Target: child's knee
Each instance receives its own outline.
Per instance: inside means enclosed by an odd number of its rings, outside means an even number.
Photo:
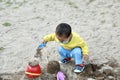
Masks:
[[[74,48],[74,50],[72,52],[73,55],[82,55],[82,51],[81,48]]]
[[[61,53],[62,53],[63,48],[60,46],[58,48],[58,52]]]

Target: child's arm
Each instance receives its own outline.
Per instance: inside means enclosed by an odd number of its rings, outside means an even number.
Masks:
[[[88,47],[85,41],[80,37],[79,39],[79,43],[81,44],[79,44],[82,49],[83,59],[87,61],[89,59],[88,48]]]
[[[43,42],[47,43],[49,41],[54,41],[55,39],[55,33],[51,34],[50,34],[43,37]]]
[[[54,34],[50,34],[43,37],[43,41],[42,42],[38,47],[38,49],[41,49],[47,45],[45,44],[49,41],[54,41],[55,39],[55,34],[53,33]]]
[[[88,47],[85,41],[81,38],[79,38],[79,45],[82,49],[82,51],[83,55],[88,55]]]
[[[45,44],[49,41],[54,41],[55,39],[55,33],[51,34],[50,34],[43,37],[43,40],[41,44],[37,47],[37,51],[35,55],[35,57],[41,57],[42,55],[41,49],[47,45]]]
[[[83,44],[85,45],[82,47],[83,55],[83,59],[86,61],[90,60],[89,59],[88,48],[86,43],[84,42]]]

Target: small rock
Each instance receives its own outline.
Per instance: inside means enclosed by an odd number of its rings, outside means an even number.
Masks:
[[[2,80],[4,79],[0,77],[0,80]]]
[[[108,76],[108,80],[114,80],[116,79],[112,76]]]
[[[89,80],[94,80],[96,79],[90,78],[86,79]],[[82,79],[81,78],[81,80],[82,80]]]
[[[117,80],[120,80],[120,67],[118,70],[117,68],[115,73],[117,76]]]
[[[120,69],[116,69],[116,75],[119,76],[120,76]]]
[[[104,75],[99,71],[95,71],[94,73],[95,77],[100,77]]]
[[[87,80],[87,78],[83,77],[78,77],[74,80]]]
[[[118,63],[117,62],[114,58],[107,63],[107,64],[112,67],[118,67]]]
[[[112,70],[110,69],[107,69],[103,70],[103,72],[106,76],[113,75],[114,75]]]
[[[104,80],[104,77],[96,77],[96,80]]]

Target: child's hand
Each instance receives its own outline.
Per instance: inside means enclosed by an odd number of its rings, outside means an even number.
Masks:
[[[87,54],[83,54],[83,60],[88,61],[89,59],[89,55]]]
[[[34,56],[36,57],[40,57],[41,59],[42,55],[41,49],[46,46],[46,43],[42,42],[44,43],[41,43],[38,47],[36,51],[36,54]]]
[[[46,43],[45,42],[41,43],[38,47],[38,49],[41,49],[46,46]]]

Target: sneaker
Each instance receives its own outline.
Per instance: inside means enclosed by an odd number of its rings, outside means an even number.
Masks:
[[[80,64],[82,65],[76,65],[74,71],[75,73],[79,73],[83,71],[85,67],[84,64]]]
[[[70,62],[71,58],[66,58],[58,62],[61,64],[65,64],[69,62]]]

